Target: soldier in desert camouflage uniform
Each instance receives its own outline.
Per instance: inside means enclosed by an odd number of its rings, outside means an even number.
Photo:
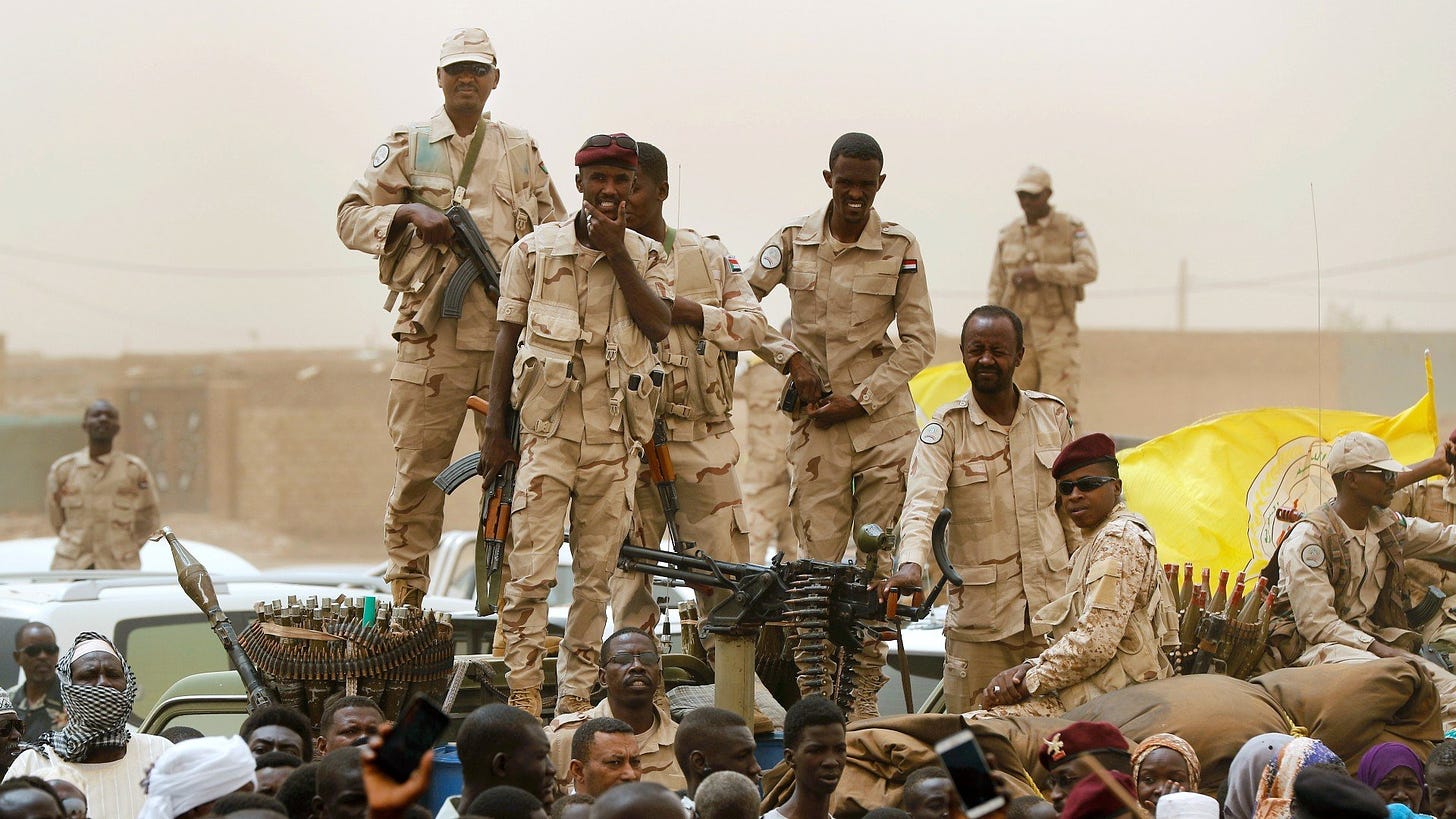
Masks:
[[[577,153],[577,186],[583,197],[583,209],[566,221],[546,223],[512,247],[504,262],[498,317],[500,328],[480,470],[488,483],[507,460],[516,458],[507,427],[507,406],[516,408],[520,432],[519,464],[511,515],[510,577],[499,619],[505,636],[510,704],[539,716],[547,621],[547,595],[556,582],[557,556],[569,510],[573,564],[573,597],[557,660],[558,714],[590,710],[589,694],[597,678],[597,657],[605,626],[608,586],[620,545],[630,526],[630,507],[644,442],[652,433],[656,392],[651,342],[666,338],[671,313],[672,279],[659,244],[626,229],[625,205],[639,167],[635,141],[624,134],[592,136]]]
[[[999,673],[982,693],[982,702],[997,716],[1058,716],[1096,696],[1134,684],[1172,676],[1173,671],[1163,643],[1176,640],[1177,621],[1171,591],[1157,558],[1156,545],[1150,526],[1123,503],[1113,439],[1096,432],[1071,442],[1059,455],[1052,468],[1069,518],[1079,527],[1084,538],[1072,556],[1072,570],[1063,595],[1036,612],[1033,619],[1047,626],[1054,641],[1038,655]]]
[[[783,374],[756,357],[750,357],[735,381],[735,407],[740,413],[740,423],[735,427],[744,455],[738,469],[748,521],[751,562],[763,564],[771,551],[784,554],[787,560],[796,559],[798,552],[792,517],[789,506],[790,474],[786,453],[791,424],[789,416],[779,410],[786,380]],[[786,336],[791,333],[786,321],[779,331]]]

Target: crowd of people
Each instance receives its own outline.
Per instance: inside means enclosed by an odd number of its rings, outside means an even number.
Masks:
[[[1050,206],[1051,176],[1033,166],[1016,183],[1022,215],[998,235],[987,302],[964,318],[958,344],[971,388],[919,427],[907,380],[929,362],[936,339],[923,253],[913,233],[874,211],[886,159],[874,138],[854,131],[834,140],[823,175],[830,202],[776,230],[745,269],[716,237],[665,223],[669,168],[663,150],[622,133],[591,135],[575,154],[581,208],[568,213],[529,133],[490,118],[483,109],[501,74],[486,32],[464,28],[445,41],[435,70],[445,105],[433,118],[394,129],[338,207],[338,235],[349,247],[378,256],[398,344],[387,411],[398,471],[384,514],[388,575],[397,605],[421,605],[442,523],[443,495],[431,481],[449,462],[472,396],[486,396],[479,472],[488,484],[514,472],[504,590],[499,601],[508,701],[473,710],[458,729],[461,785],[435,815],[551,819],[829,819],[857,731],[875,729],[886,646],[873,639],[856,646],[846,674],[799,642],[799,668],[848,688],[848,708],[812,692],[790,705],[783,720],[784,759],[765,776],[746,716],[707,706],[675,718],[665,703],[656,606],[644,575],[613,571],[623,541],[655,548],[666,532],[712,558],[741,563],[757,552],[735,471],[732,402],[736,354],[749,351],[782,374],[792,538],[776,538],[787,557],[842,562],[857,525],[873,522],[898,533],[893,561],[862,553],[880,595],[921,591],[931,562],[931,534],[942,507],[950,510],[948,557],[962,581],[949,597],[942,687],[947,710],[972,727],[996,719],[1058,717],[1101,696],[1174,676],[1179,616],[1150,525],[1126,506],[1113,439],[1073,433],[1079,364],[1074,308],[1098,270],[1086,225]],[[435,772],[429,752],[404,783],[386,774],[376,758],[392,718],[365,696],[333,697],[317,721],[279,705],[252,712],[235,737],[202,737],[188,728],[155,737],[128,729],[137,678],[108,636],[83,632],[63,655],[50,628],[31,622],[17,632],[15,657],[26,677],[0,704],[0,741],[13,757],[0,794],[0,817],[414,817]],[[997,776],[1003,815],[1097,819],[1141,815],[1238,818],[1456,816],[1456,740],[1423,757],[1408,745],[1380,743],[1347,761],[1301,731],[1252,736],[1232,761],[1222,790],[1208,787],[1197,750],[1177,734],[1156,733],[1135,744],[1109,722],[1075,721],[1038,739],[1041,782]],[[1456,441],[1408,468],[1373,434],[1340,435],[1324,460],[1336,498],[1294,523],[1271,567],[1279,597],[1270,658],[1276,667],[1398,660],[1417,668],[1456,730],[1456,676],[1427,652],[1407,616],[1407,557],[1456,565],[1456,528],[1390,511],[1397,488],[1451,470]],[[142,530],[155,527],[155,491],[142,463],[111,448],[120,423],[114,406],[98,401],[85,412],[88,448],[56,462],[49,488],[62,568],[132,567]],[[970,801],[949,769],[933,765],[894,772],[891,803],[867,811],[874,819],[940,819],[963,814]],[[574,590],[556,666],[555,719],[543,725],[548,593],[569,526]],[[678,467],[670,504],[642,466],[646,447],[665,447]],[[781,285],[790,293],[791,321],[783,331],[769,326],[757,301]],[[467,210],[491,259],[475,259],[445,210]],[[467,257],[498,280],[449,292]],[[91,514],[103,493],[128,513]],[[725,599],[722,590],[698,593],[701,612]]]

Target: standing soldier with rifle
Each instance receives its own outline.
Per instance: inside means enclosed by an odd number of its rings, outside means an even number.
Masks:
[[[498,622],[505,637],[509,704],[540,716],[549,592],[556,582],[557,557],[570,512],[573,594],[557,664],[557,714],[588,711],[605,624],[609,582],[622,541],[630,528],[630,507],[645,442],[652,436],[657,388],[652,343],[668,336],[674,285],[660,244],[627,229],[625,205],[638,169],[637,143],[625,134],[598,134],[587,139],[575,156],[583,208],[567,220],[546,223],[510,249],[504,260],[498,316],[499,327],[486,428],[479,469],[488,484],[506,463],[519,460],[511,512],[510,576]],[[519,448],[511,445],[510,409],[519,425]]]
[[[560,218],[565,210],[529,133],[491,119],[483,108],[500,79],[494,48],[483,29],[458,30],[443,45],[435,76],[444,96],[444,108],[429,120],[398,127],[373,153],[370,168],[354,182],[338,209],[338,233],[345,246],[380,257],[380,280],[391,290],[384,309],[399,308],[392,334],[399,344],[391,376],[387,423],[396,453],[396,477],[385,512],[385,545],[391,563],[385,577],[391,582],[396,603],[418,605],[428,586],[428,556],[438,542],[443,522],[444,494],[431,481],[448,464],[465,418],[467,396],[486,394],[497,330],[491,283],[495,261],[538,224]]]
[[[669,192],[667,161],[661,149],[641,141],[637,184],[628,200],[628,226],[663,245],[676,282],[669,335],[657,348],[665,374],[653,441],[648,444],[647,466],[636,485],[636,512],[631,540],[645,548],[657,548],[666,530],[677,552],[699,549],[718,560],[745,562],[749,556],[748,529],[735,467],[740,455],[729,417],[737,352],[756,348],[763,341],[766,319],[735,259],[718,239],[684,228],[668,228],[661,211]],[[648,575],[619,571],[612,580],[612,612],[616,626],[635,626],[651,633],[659,618]],[[699,610],[706,614],[714,602],[700,594]]]

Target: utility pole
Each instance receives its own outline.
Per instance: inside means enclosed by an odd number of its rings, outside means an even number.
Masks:
[[[1177,284],[1177,303],[1176,307],[1177,325],[1177,331],[1184,332],[1187,328],[1187,305],[1189,284],[1188,267],[1187,257],[1180,259]]]

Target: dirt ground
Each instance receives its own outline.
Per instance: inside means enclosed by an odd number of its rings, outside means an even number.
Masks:
[[[240,554],[260,568],[276,568],[301,565],[340,564],[373,564],[385,559],[382,545],[375,541],[367,542],[343,538],[297,537],[271,527],[197,513],[176,513],[168,516],[167,525],[184,537],[218,546]],[[38,515],[0,514],[0,540],[50,536],[54,533],[45,517]]]

